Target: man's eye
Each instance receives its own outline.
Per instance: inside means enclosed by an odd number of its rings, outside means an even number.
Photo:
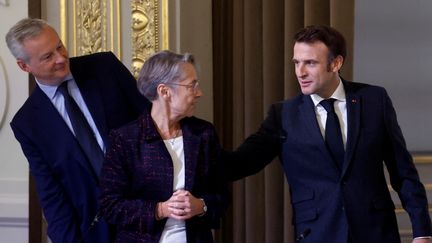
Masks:
[[[52,58],[52,54],[48,55],[47,55],[42,58],[42,60],[50,60]]]

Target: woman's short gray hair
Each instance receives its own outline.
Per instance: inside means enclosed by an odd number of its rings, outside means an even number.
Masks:
[[[165,50],[157,53],[150,57],[144,64],[140,72],[138,79],[138,89],[145,97],[151,101],[157,100],[157,87],[161,84],[177,82],[181,81],[184,77],[182,66],[185,63],[189,63],[195,66],[194,58],[193,55],[187,53],[183,54],[178,54]]]
[[[20,59],[28,62],[30,57],[25,52],[23,49],[23,42],[27,39],[35,37],[39,35],[45,27],[50,26],[47,22],[41,19],[25,18],[16,23],[8,32],[5,37],[7,45],[12,54],[16,59]]]

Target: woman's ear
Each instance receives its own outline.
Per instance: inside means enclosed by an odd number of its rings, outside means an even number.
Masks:
[[[164,84],[159,84],[157,87],[157,92],[159,96],[160,97],[164,99],[168,99],[171,95],[171,91],[168,86],[167,86]]]

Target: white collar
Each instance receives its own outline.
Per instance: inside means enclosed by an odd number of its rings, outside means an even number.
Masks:
[[[35,79],[35,80],[37,84],[46,95],[51,99],[53,99],[56,94],[57,89],[59,85],[55,86],[42,84],[39,80]],[[65,81],[73,79],[73,78],[72,74],[68,74],[70,75],[67,75],[61,83],[62,83]]]
[[[336,89],[332,95],[328,98],[333,98],[340,101],[346,101],[346,95],[343,84],[340,78],[339,79],[339,83]],[[323,98],[317,94],[311,94],[310,96],[313,102],[315,107],[323,100],[325,99]]]

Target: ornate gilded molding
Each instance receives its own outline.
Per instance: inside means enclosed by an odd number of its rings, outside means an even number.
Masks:
[[[413,155],[414,163],[417,164],[432,164],[432,154],[430,153],[426,154],[415,154]]]
[[[60,3],[60,32],[59,30],[60,37],[64,44],[67,46],[68,42],[68,37],[67,32],[68,34],[67,23],[67,16],[68,18],[67,11],[67,1],[65,0],[60,0],[59,5]]]
[[[75,56],[104,51],[113,51],[119,57],[121,57],[121,11],[120,0],[91,0],[80,0],[72,1],[60,0],[60,36],[67,46],[70,52],[71,56]]]
[[[107,28],[106,1],[100,0],[76,0],[75,3],[75,9],[77,9],[77,13],[75,17],[77,18],[76,32],[77,34],[76,38],[77,42],[76,50],[78,55],[94,53],[99,52],[106,50],[107,42]]]
[[[111,50],[121,59],[121,0],[78,0],[74,1],[60,0],[60,35],[72,56],[82,55],[97,52]],[[131,3],[131,54],[132,72],[136,78],[144,61],[151,55],[161,49],[168,49],[168,0],[133,0]]]
[[[161,13],[162,11],[161,20],[161,27],[162,31],[161,42],[161,49],[165,50],[168,49],[169,49],[169,28],[168,21],[169,17],[168,6],[168,0],[161,0],[162,5],[161,6]]]
[[[168,2],[165,0],[133,0],[132,5],[132,72],[135,77],[138,77],[139,72],[143,64],[147,58],[162,48],[167,48],[168,44],[168,20],[167,8]],[[162,43],[160,43],[160,37],[161,23],[162,25]],[[162,6],[159,6],[161,2]]]

